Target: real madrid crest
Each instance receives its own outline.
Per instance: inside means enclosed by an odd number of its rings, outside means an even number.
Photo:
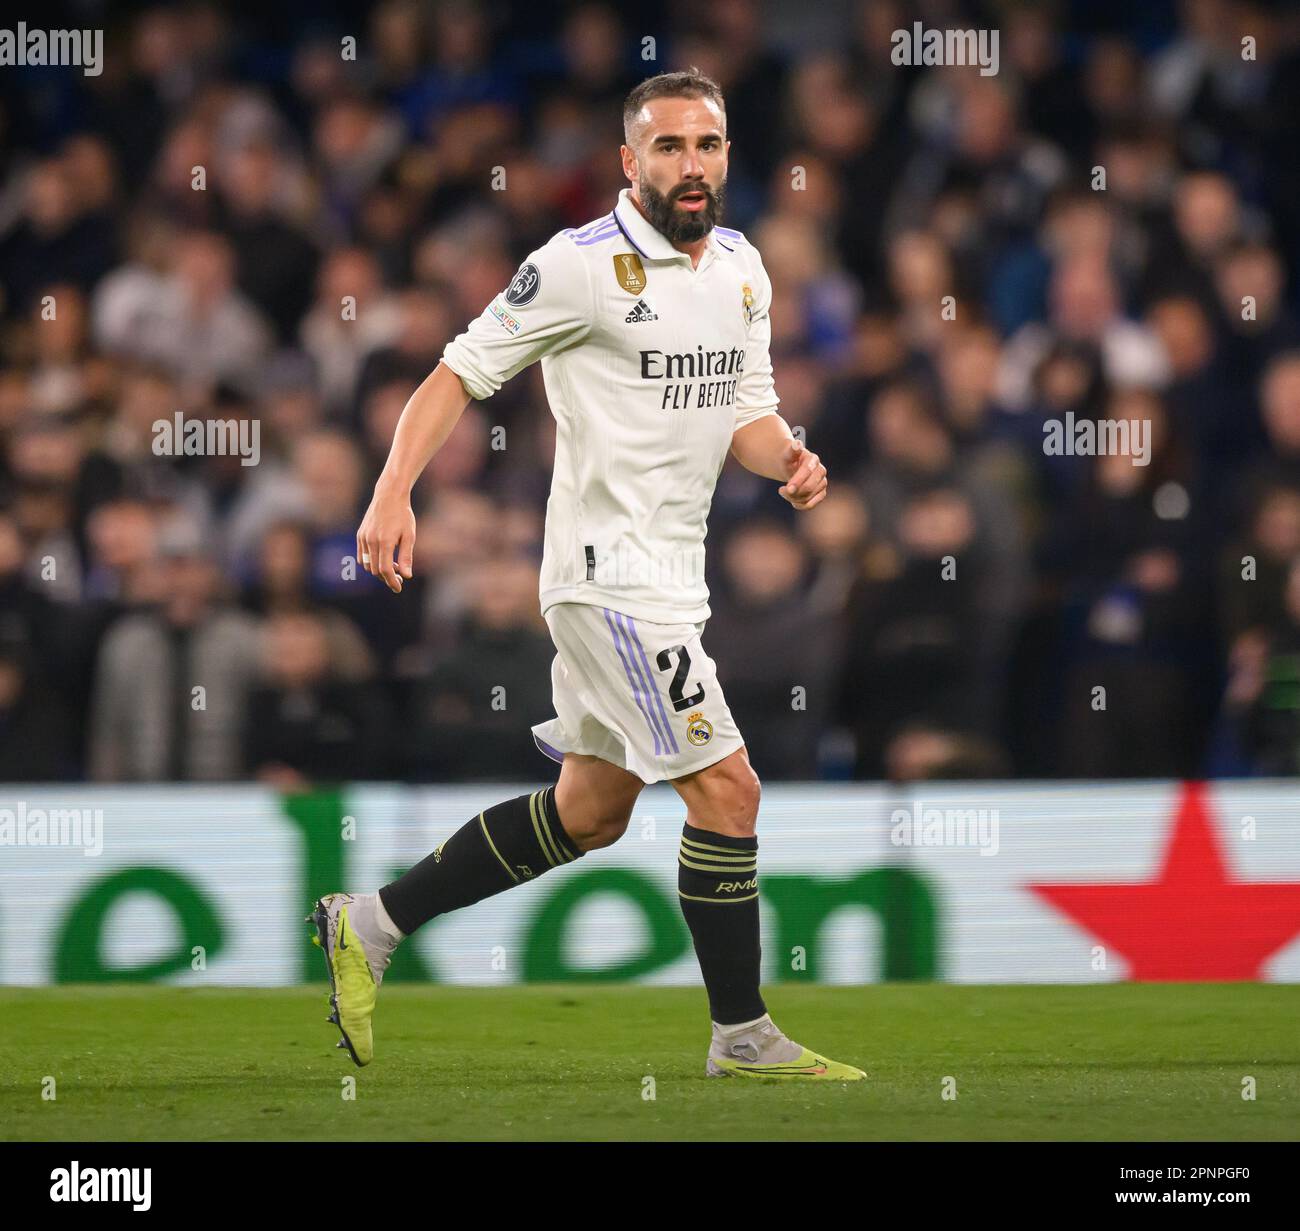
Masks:
[[[747,326],[752,324],[755,308],[755,303],[752,288],[748,283],[744,283],[742,288],[743,296],[743,310]]]
[[[634,294],[639,294],[646,288],[646,276],[640,257],[634,253],[623,253],[612,256],[614,268],[618,284],[622,290]]]
[[[713,725],[703,716],[702,712],[698,711],[689,715],[687,722],[687,738],[693,744],[698,746],[707,744],[711,740],[713,733]]]

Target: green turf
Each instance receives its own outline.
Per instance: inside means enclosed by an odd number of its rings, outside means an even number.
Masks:
[[[868,1070],[868,1083],[785,1084],[704,1078],[707,1020],[701,990],[638,987],[392,988],[380,993],[376,1062],[360,1071],[336,1049],[323,990],[185,990],[138,987],[0,989],[4,1067],[0,1085],[0,1138],[21,1140],[398,1138],[403,1139],[913,1139],[1294,1140],[1300,1133],[1300,988],[1286,985],[1113,985],[1078,987],[971,987],[897,984],[860,987],[782,987],[769,990],[768,1006],[787,1033],[814,1048]],[[41,1099],[44,1077],[56,1078],[56,1100]],[[344,1077],[356,1077],[356,1101],[343,1100]],[[1241,1098],[1245,1076],[1257,1082],[1254,1102]],[[956,1100],[940,1097],[947,1076],[956,1079]],[[642,1095],[653,1077],[655,1099]]]

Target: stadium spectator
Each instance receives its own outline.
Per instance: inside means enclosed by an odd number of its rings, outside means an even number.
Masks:
[[[309,614],[315,622],[311,631],[314,637],[317,624],[325,637],[328,671],[335,682],[372,682],[377,674],[377,658],[353,622],[337,610],[315,607],[310,590],[310,559],[311,537],[306,527],[291,521],[272,526],[262,538],[255,573],[243,596],[243,606],[253,615],[265,618],[290,614]]]
[[[205,550],[196,526],[178,522],[165,529],[160,544],[161,561],[166,570],[167,584],[158,608],[124,615],[104,637],[96,666],[89,753],[89,774],[95,781],[200,781],[237,779],[245,774],[242,744],[247,698],[254,681],[258,658],[258,624],[254,619],[225,605],[219,595],[221,580],[215,561]]]
[[[855,734],[857,775],[878,778],[884,771],[885,747],[907,722],[920,720],[945,727],[967,727],[996,706],[993,697],[978,694],[979,633],[975,569],[944,567],[944,556],[957,560],[975,539],[976,517],[969,500],[955,488],[935,486],[906,497],[899,508],[892,538],[866,553],[846,609],[844,640],[846,648],[837,706],[838,720]]]
[[[395,734],[390,714],[381,694],[347,665],[337,623],[332,631],[325,620],[307,610],[280,610],[265,621],[262,636],[261,680],[250,691],[242,727],[244,735],[243,760],[250,776],[280,789],[301,790],[315,783],[387,777],[394,772],[393,741]]]
[[[30,645],[16,639],[0,637],[0,779],[9,782],[29,782],[66,779],[74,776],[77,762],[69,735],[67,716],[58,698],[34,674],[35,659]]]
[[[536,609],[537,568],[525,560],[498,558],[475,567],[471,603],[455,648],[433,662],[426,678],[415,692],[413,719],[405,746],[411,775],[424,780],[499,778],[503,754],[525,756],[532,741],[531,726],[551,716],[550,671],[554,650]]]
[[[221,380],[246,385],[271,346],[270,329],[252,304],[235,287],[234,257],[229,243],[216,233],[194,231],[177,240],[174,261],[168,273],[160,275],[138,267],[126,267],[106,277],[96,293],[95,316],[97,341],[106,351],[127,358],[158,364],[177,380],[200,389]]]
[[[1247,634],[1234,645],[1232,680],[1228,696],[1229,710],[1241,725],[1240,739],[1247,764],[1253,773],[1279,777],[1300,775],[1300,556],[1289,569],[1284,592],[1284,618],[1266,634]]]
[[[779,523],[767,521],[747,524],[732,534],[723,551],[723,585],[711,604],[713,614],[709,622],[711,654],[726,685],[728,703],[746,738],[751,758],[771,766],[774,777],[797,779],[817,778],[820,737],[827,724],[831,704],[830,687],[838,665],[837,620],[815,609],[808,591],[808,559],[801,541]]]

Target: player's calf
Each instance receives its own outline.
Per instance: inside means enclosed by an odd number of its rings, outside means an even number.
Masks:
[[[548,788],[492,806],[461,827],[415,867],[378,891],[385,908],[401,932],[408,935],[430,919],[503,892],[580,858],[583,853],[563,826],[555,802],[555,788]]]

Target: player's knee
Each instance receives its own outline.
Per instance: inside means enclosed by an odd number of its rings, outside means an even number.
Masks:
[[[711,820],[725,832],[737,837],[752,837],[755,833],[761,795],[761,782],[746,757],[736,757],[726,763],[708,784],[708,806]]]
[[[594,832],[594,836],[588,849],[596,849],[614,844],[621,838],[628,828],[631,816],[630,811],[625,814],[611,814],[601,818]]]
[[[595,800],[589,800],[575,806],[571,804],[568,813],[561,812],[564,827],[566,832],[583,852],[608,846],[618,841],[627,829],[632,813],[632,806],[614,805]]]

